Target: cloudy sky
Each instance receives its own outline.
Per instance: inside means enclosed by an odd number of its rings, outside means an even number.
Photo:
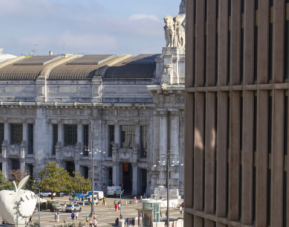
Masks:
[[[165,44],[163,28],[164,24],[163,19],[167,14],[178,15],[180,0],[70,0],[0,0],[0,48],[4,48],[4,53],[17,55],[31,53],[32,49],[37,48],[37,54],[47,54],[50,50],[56,53],[103,54],[131,54],[135,55],[141,53],[160,53],[162,48]]]

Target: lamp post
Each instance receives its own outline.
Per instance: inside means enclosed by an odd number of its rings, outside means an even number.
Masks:
[[[160,155],[161,157],[158,162],[161,165],[162,162],[164,166],[165,164],[165,159],[167,163],[166,164],[167,168],[166,169],[166,174],[167,182],[166,180],[167,194],[167,226],[169,226],[169,167],[172,166],[179,166],[179,165],[180,161],[182,163],[180,165],[183,166],[183,159],[180,157],[174,154],[170,154],[170,151],[168,150],[167,154],[162,154]],[[156,164],[155,164],[152,166],[156,167]],[[176,160],[176,165],[175,163]]]
[[[38,189],[38,199],[39,197],[38,206],[38,217],[39,227],[40,225],[40,189],[39,188],[35,188],[33,189]]]
[[[90,217],[91,217],[95,214],[94,209],[94,154],[96,154],[98,150],[101,154],[101,150],[97,149],[96,150],[94,153],[94,144],[92,140],[91,143],[91,149],[87,148],[85,150],[91,155],[92,163],[92,197],[91,210]],[[83,155],[83,154],[82,150],[80,154]],[[105,154],[105,151],[102,153]]]

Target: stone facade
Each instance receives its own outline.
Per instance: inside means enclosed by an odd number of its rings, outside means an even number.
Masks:
[[[105,190],[108,185],[119,185],[123,184],[124,163],[131,165],[132,183],[131,194],[152,194],[155,188],[165,184],[165,171],[163,166],[153,167],[154,163],[159,162],[161,154],[166,154],[168,149],[175,155],[184,157],[184,82],[185,56],[183,47],[164,47],[162,54],[156,55],[153,60],[155,68],[150,78],[142,76],[142,69],[136,72],[135,78],[128,78],[127,74],[119,76],[121,71],[111,72],[122,67],[132,67],[136,62],[140,61],[139,67],[146,62],[146,57],[141,56],[126,65],[127,60],[133,59],[131,55],[104,57],[105,64],[98,62],[100,66],[90,71],[88,75],[94,75],[81,78],[81,73],[88,69],[88,63],[72,63],[81,57],[68,55],[42,63],[43,67],[35,78],[26,78],[26,68],[32,74],[37,67],[36,63],[42,59],[35,57],[34,62],[19,67],[18,61],[24,63],[23,56],[0,64],[0,121],[3,125],[3,132],[2,153],[0,161],[4,175],[8,177],[15,161],[19,161],[21,171],[33,169],[33,177],[39,177],[38,173],[48,162],[54,162],[61,167],[68,168],[68,163],[73,164],[75,171],[80,170],[82,174],[92,178],[92,161],[90,155],[85,156],[84,131],[83,125],[88,125],[88,146],[91,151],[92,143],[95,154],[94,161],[94,179],[96,183],[95,190]],[[181,165],[177,165],[171,168],[170,183],[171,187],[180,189],[180,194],[183,195],[184,173]],[[134,126],[134,145],[130,147],[122,147],[121,126]],[[65,145],[65,135],[64,128],[67,124],[77,126],[77,139],[74,145]],[[11,124],[22,124],[22,141],[19,145],[11,143]],[[143,125],[147,127],[146,135],[147,151],[145,158],[141,156],[141,129]],[[29,136],[28,131],[28,125],[33,125],[33,153],[28,151]],[[82,67],[78,73],[70,67],[75,67],[76,64]],[[171,126],[169,132],[167,126],[169,120]],[[168,135],[170,139],[169,147],[167,146]],[[110,139],[113,135],[113,147]],[[61,71],[60,67],[68,67]],[[114,131],[110,131],[113,125]]]

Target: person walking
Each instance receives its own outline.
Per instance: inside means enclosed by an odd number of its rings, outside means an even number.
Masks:
[[[90,218],[89,223],[89,227],[92,227],[92,220]]]
[[[115,211],[117,211],[117,204],[115,204]]]
[[[105,205],[105,199],[107,198],[103,197],[103,201],[102,205]]]
[[[25,227],[28,227],[28,223],[29,222],[25,221]]]
[[[179,210],[180,208],[180,213],[182,216],[182,209],[183,209],[181,204]]]
[[[74,222],[74,218],[75,216],[74,212],[72,212],[71,217],[71,221]]]
[[[97,220],[95,218],[94,221],[93,226],[96,227],[97,227]]]
[[[54,216],[55,216],[55,222],[57,222],[57,211]]]
[[[90,225],[89,224],[89,218],[90,217],[86,216],[86,226]]]
[[[129,218],[127,218],[126,223],[127,221],[127,226],[129,226]]]
[[[79,213],[77,211],[75,214],[76,221],[78,221],[78,219]]]
[[[119,211],[121,211],[121,203],[119,201],[118,206]]]
[[[57,222],[59,222],[60,218],[58,211],[57,214]]]

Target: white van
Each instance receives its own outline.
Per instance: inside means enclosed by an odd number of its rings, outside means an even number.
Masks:
[[[107,196],[113,196],[117,197],[118,196],[123,195],[124,191],[123,189],[123,192],[121,186],[108,186],[107,189]]]
[[[104,196],[104,195],[103,191],[94,191],[94,194],[97,195],[98,200],[102,200]]]

